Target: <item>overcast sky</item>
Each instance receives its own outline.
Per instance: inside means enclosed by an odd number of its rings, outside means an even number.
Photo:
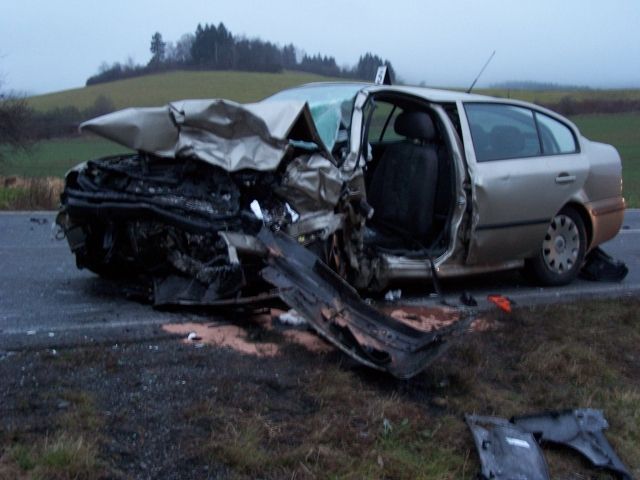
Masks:
[[[102,62],[123,62],[130,56],[138,63],[146,63],[150,59],[149,46],[154,31],[161,32],[165,40],[175,41],[184,33],[193,32],[198,23],[224,23],[231,32],[283,44],[292,42],[308,53],[321,53],[334,56],[339,65],[355,65],[360,54],[371,51],[391,61],[400,77],[410,83],[424,82],[432,86],[468,86],[493,50],[498,51],[478,85],[483,86],[507,80],[524,80],[606,87],[640,87],[640,0],[391,0],[272,0],[268,1],[234,0],[230,1],[210,0],[5,0],[1,9],[0,22],[0,71],[5,87],[29,93],[41,93],[83,86],[86,78],[95,73]]]

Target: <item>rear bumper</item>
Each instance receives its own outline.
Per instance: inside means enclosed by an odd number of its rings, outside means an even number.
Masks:
[[[624,198],[620,196],[587,203],[585,206],[590,216],[592,227],[592,237],[589,250],[613,238],[619,231],[622,225],[626,206]]]

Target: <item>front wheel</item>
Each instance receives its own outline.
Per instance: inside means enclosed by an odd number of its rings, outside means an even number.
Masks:
[[[577,276],[582,266],[585,257],[587,238],[585,225],[579,213],[573,207],[564,207],[551,221],[541,247],[536,256],[526,260],[525,265],[525,273],[537,283],[548,286],[556,286],[568,284]]]

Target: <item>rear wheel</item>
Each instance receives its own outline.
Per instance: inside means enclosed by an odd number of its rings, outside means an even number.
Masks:
[[[539,284],[550,286],[564,285],[569,283],[577,276],[584,261],[587,239],[585,225],[579,213],[573,207],[564,207],[551,221],[541,247],[536,256],[525,261],[525,273]]]

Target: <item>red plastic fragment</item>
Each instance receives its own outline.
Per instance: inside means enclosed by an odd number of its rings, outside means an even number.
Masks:
[[[511,307],[511,303],[510,299],[504,296],[500,295],[487,295],[487,299],[494,304],[503,311],[507,313],[511,313],[512,309]]]

